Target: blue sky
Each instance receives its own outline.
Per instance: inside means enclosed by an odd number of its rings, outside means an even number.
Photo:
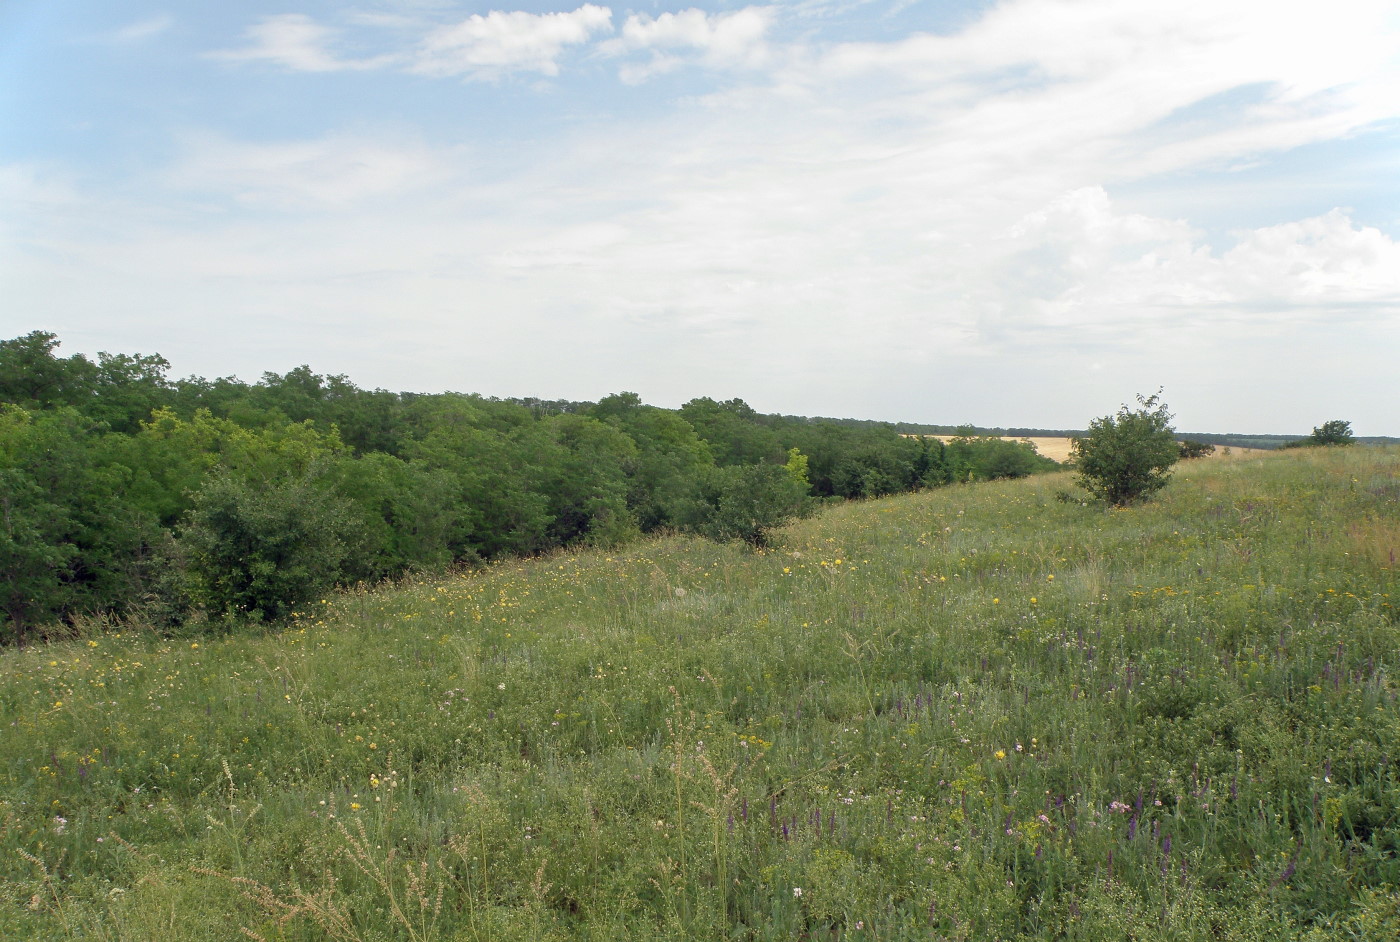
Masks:
[[[944,3],[807,0],[768,4],[467,3],[426,0],[214,4],[13,0],[0,6],[0,336],[52,329],[70,352],[161,352],[177,374],[256,376],[305,364],[373,388],[590,399],[625,389],[666,407],[700,396],[744,398],[761,411],[955,423],[1073,428],[1161,385],[1182,429],[1298,433],[1340,416],[1362,434],[1400,434],[1393,375],[1400,358],[1400,4],[1357,0],[1289,9],[1256,0],[1016,0]]]

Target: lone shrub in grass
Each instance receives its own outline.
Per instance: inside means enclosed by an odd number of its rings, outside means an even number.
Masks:
[[[1311,443],[1319,445],[1348,445],[1353,443],[1354,437],[1349,420],[1329,420],[1319,427],[1314,427],[1311,438]]]
[[[1329,420],[1319,427],[1315,427],[1309,437],[1287,442],[1278,447],[1285,449],[1324,446],[1340,446],[1352,444],[1355,440],[1349,420]]]
[[[1180,458],[1180,452],[1171,424],[1172,417],[1161,400],[1159,392],[1149,397],[1137,396],[1139,407],[1134,411],[1125,404],[1114,414],[1091,421],[1087,435],[1072,440],[1071,457],[1078,471],[1077,481],[1096,498],[1115,506],[1120,506],[1149,497],[1167,483],[1172,465]]]

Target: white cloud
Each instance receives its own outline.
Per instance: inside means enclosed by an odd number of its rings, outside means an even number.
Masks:
[[[230,133],[198,138],[139,185],[86,189],[47,212],[40,183],[12,174],[16,197],[0,213],[11,239],[44,248],[10,280],[39,309],[139,318],[153,297],[228,321],[293,319],[305,348],[280,343],[292,327],[275,327],[266,344],[285,364],[249,356],[251,372],[310,360],[369,384],[416,388],[472,387],[491,394],[599,395],[623,386],[656,401],[738,393],[765,409],[1065,426],[1161,382],[1199,387],[1202,416],[1238,382],[1277,390],[1278,376],[1300,377],[1298,346],[1315,366],[1329,337],[1342,333],[1337,363],[1288,391],[1306,408],[1305,387],[1386,372],[1400,328],[1400,253],[1393,234],[1371,227],[1377,206],[1346,210],[1356,142],[1379,122],[1398,118],[1396,34],[1373,3],[1337,0],[1325,17],[1248,1],[1007,0],[962,32],[883,43],[783,43],[774,8],[629,16],[617,29],[602,6],[554,14],[490,13],[443,25],[441,10],[404,20],[348,17],[345,36],[401,44],[394,60],[352,58],[340,35],[303,17],[278,17],[241,57],[322,72],[372,60],[428,74],[486,80],[518,70],[554,76],[595,51],[633,80],[686,64],[734,70],[721,93],[694,86],[677,102],[591,100],[592,121],[524,115],[539,146],[498,145],[485,133],[457,147],[460,110],[423,131],[436,145],[404,143],[401,119],[312,140],[251,144]],[[1317,190],[1270,177],[1270,156],[1310,142],[1330,142]],[[1290,431],[1271,408],[1233,397],[1237,427]],[[1395,430],[1378,394],[1329,411]],[[1209,170],[1219,211],[1190,182]],[[417,331],[376,329],[391,317],[416,321]],[[1230,179],[1253,191],[1247,217]],[[157,341],[106,346],[178,352]],[[1038,391],[1027,404],[1012,376]],[[1208,360],[1221,376],[1189,371]]]
[[[280,14],[265,17],[245,31],[252,44],[244,48],[210,53],[210,57],[231,61],[267,61],[295,71],[312,72],[331,72],[380,68],[393,60],[389,55],[358,59],[340,57],[331,50],[338,33],[303,14]]]
[[[646,14],[633,14],[625,21],[619,37],[602,45],[600,51],[609,55],[619,55],[648,50],[652,55],[647,62],[625,64],[620,72],[625,82],[634,83],[653,75],[673,70],[691,59],[696,59],[711,68],[757,68],[767,63],[770,55],[765,37],[774,18],[774,7],[748,7],[731,13],[710,14],[695,8],[674,13],[668,12],[654,18]]]
[[[294,71],[325,72],[375,68],[392,64],[423,75],[491,80],[516,71],[558,76],[565,53],[590,47],[609,57],[642,57],[642,61],[626,61],[619,67],[622,78],[630,84],[692,62],[713,69],[760,69],[772,58],[766,37],[776,15],[774,7],[748,7],[734,12],[710,14],[696,8],[655,16],[630,14],[616,38],[606,39],[614,30],[610,8],[586,3],[573,11],[544,13],[496,10],[451,23],[434,25],[419,15],[377,12],[351,12],[344,15],[344,23],[371,32],[380,43],[403,39],[411,43],[395,52],[358,59],[336,53],[341,33],[300,13],[265,17],[246,31],[250,42],[245,48],[215,52],[211,56],[231,61],[266,61]]]
[[[1323,308],[1357,304],[1390,305],[1390,316],[1400,311],[1400,245],[1375,228],[1355,226],[1345,211],[1337,208],[1322,216],[1243,232],[1236,246],[1223,255],[1223,265],[1239,300],[1249,303],[1263,301]]]
[[[286,211],[344,209],[366,201],[409,195],[442,181],[454,155],[404,143],[343,136],[275,143],[248,143],[205,134],[191,139],[177,163],[162,174],[174,188],[204,196],[212,195],[245,206]]]
[[[110,40],[118,44],[130,44],[139,42],[160,34],[171,28],[175,22],[174,18],[166,13],[131,23],[118,29],[110,34]]]
[[[492,11],[484,16],[475,14],[458,23],[433,29],[421,44],[414,71],[437,76],[469,75],[479,79],[516,71],[534,71],[551,76],[559,74],[559,60],[567,49],[589,42],[595,34],[612,31],[611,9],[586,4],[571,12],[533,14],[520,11]]]
[[[1019,334],[1023,342],[1043,342],[1046,330],[1097,330],[1099,336],[1181,331],[1185,327],[1214,331],[1240,329],[1240,336],[1339,317],[1387,321],[1400,310],[1400,245],[1373,227],[1359,227],[1339,208],[1321,216],[1234,233],[1235,245],[1220,255],[1212,252],[1200,233],[1184,222],[1116,212],[1104,190],[1089,186],[1063,195],[1010,228],[1003,251],[987,271],[984,284],[997,287],[982,302],[1000,330]]]

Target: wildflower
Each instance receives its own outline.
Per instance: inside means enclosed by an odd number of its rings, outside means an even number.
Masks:
[[[350,806],[351,810],[357,811],[361,809],[361,805],[356,802],[352,802]]]
[[[1004,760],[1007,754],[1004,749],[1000,749],[995,752],[994,756],[998,760]]]
[[[794,887],[792,891],[794,898],[801,898],[803,894],[803,889],[800,887]]]

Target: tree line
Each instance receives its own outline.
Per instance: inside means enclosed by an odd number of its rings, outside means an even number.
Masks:
[[[60,356],[55,334],[37,331],[0,343],[0,610],[4,642],[21,642],[38,627],[95,616],[167,626],[280,619],[332,587],[580,545],[616,546],[645,533],[670,530],[762,545],[766,531],[823,501],[873,497],[960,482],[1022,476],[1056,467],[1026,444],[964,432],[950,441],[901,435],[891,424],[848,424],[760,414],[741,400],[694,399],[675,411],[648,405],[626,391],[592,403],[360,389],[344,376],[316,374],[306,366],[248,383],[235,378],[169,378],[169,362],[157,355]]]

